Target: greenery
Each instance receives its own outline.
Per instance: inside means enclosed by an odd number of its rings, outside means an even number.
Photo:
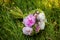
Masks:
[[[60,0],[0,0],[0,40],[60,40]],[[35,10],[36,9],[40,9],[44,11],[46,15],[47,21],[46,25],[45,30],[41,31],[37,34],[32,36],[27,36],[22,33],[22,29],[24,26],[22,22],[23,18],[27,15],[28,15],[30,11]]]

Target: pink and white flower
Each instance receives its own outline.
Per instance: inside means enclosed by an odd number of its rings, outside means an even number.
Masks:
[[[36,29],[35,30],[37,34],[40,30],[40,29],[39,25],[36,25]]]
[[[22,31],[23,31],[23,34],[27,35],[31,35],[33,31],[33,29],[29,27],[24,27]]]

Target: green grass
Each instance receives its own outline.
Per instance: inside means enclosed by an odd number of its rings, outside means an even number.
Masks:
[[[11,2],[6,3],[2,1],[2,2],[0,2],[0,40],[60,40],[60,6],[58,5],[58,6],[56,6],[57,5],[57,2],[56,5],[53,2],[51,3],[47,1],[46,0],[44,1],[44,0],[41,1],[41,0],[12,0]],[[39,9],[43,10],[45,13],[47,19],[47,23],[46,23],[45,29],[43,31],[41,31],[37,34],[32,36],[27,36],[22,33],[22,29],[25,26],[22,24],[23,17],[24,17],[29,14],[29,12],[38,8]],[[44,4],[44,2],[46,3],[48,3],[47,5]],[[10,10],[13,10],[13,12],[11,12]],[[51,7],[48,4],[51,4]],[[14,9],[15,7],[16,9]],[[16,15],[16,13],[18,14]],[[17,8],[17,7],[19,7]],[[14,4],[13,4],[14,3]],[[59,3],[58,4],[59,4]],[[59,6],[59,7],[58,7]],[[23,15],[22,14],[23,14]],[[20,16],[19,16],[20,15]],[[21,16],[22,15],[22,16]]]

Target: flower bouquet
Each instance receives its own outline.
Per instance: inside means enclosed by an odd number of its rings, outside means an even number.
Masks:
[[[34,10],[33,13],[30,14],[23,19],[23,23],[25,27],[23,27],[22,32],[23,30],[23,34],[27,35],[31,35],[30,36],[35,33],[39,33],[41,31],[39,30],[44,30],[45,26],[46,18],[44,12],[38,9],[36,10]]]

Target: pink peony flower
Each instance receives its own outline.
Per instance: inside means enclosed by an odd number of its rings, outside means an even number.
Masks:
[[[27,35],[31,35],[31,34],[33,31],[33,29],[29,27],[24,27],[22,31],[23,31],[23,34]]]
[[[35,22],[35,17],[31,14],[29,15],[23,19],[23,24],[27,27],[32,27],[33,24],[34,26]]]

